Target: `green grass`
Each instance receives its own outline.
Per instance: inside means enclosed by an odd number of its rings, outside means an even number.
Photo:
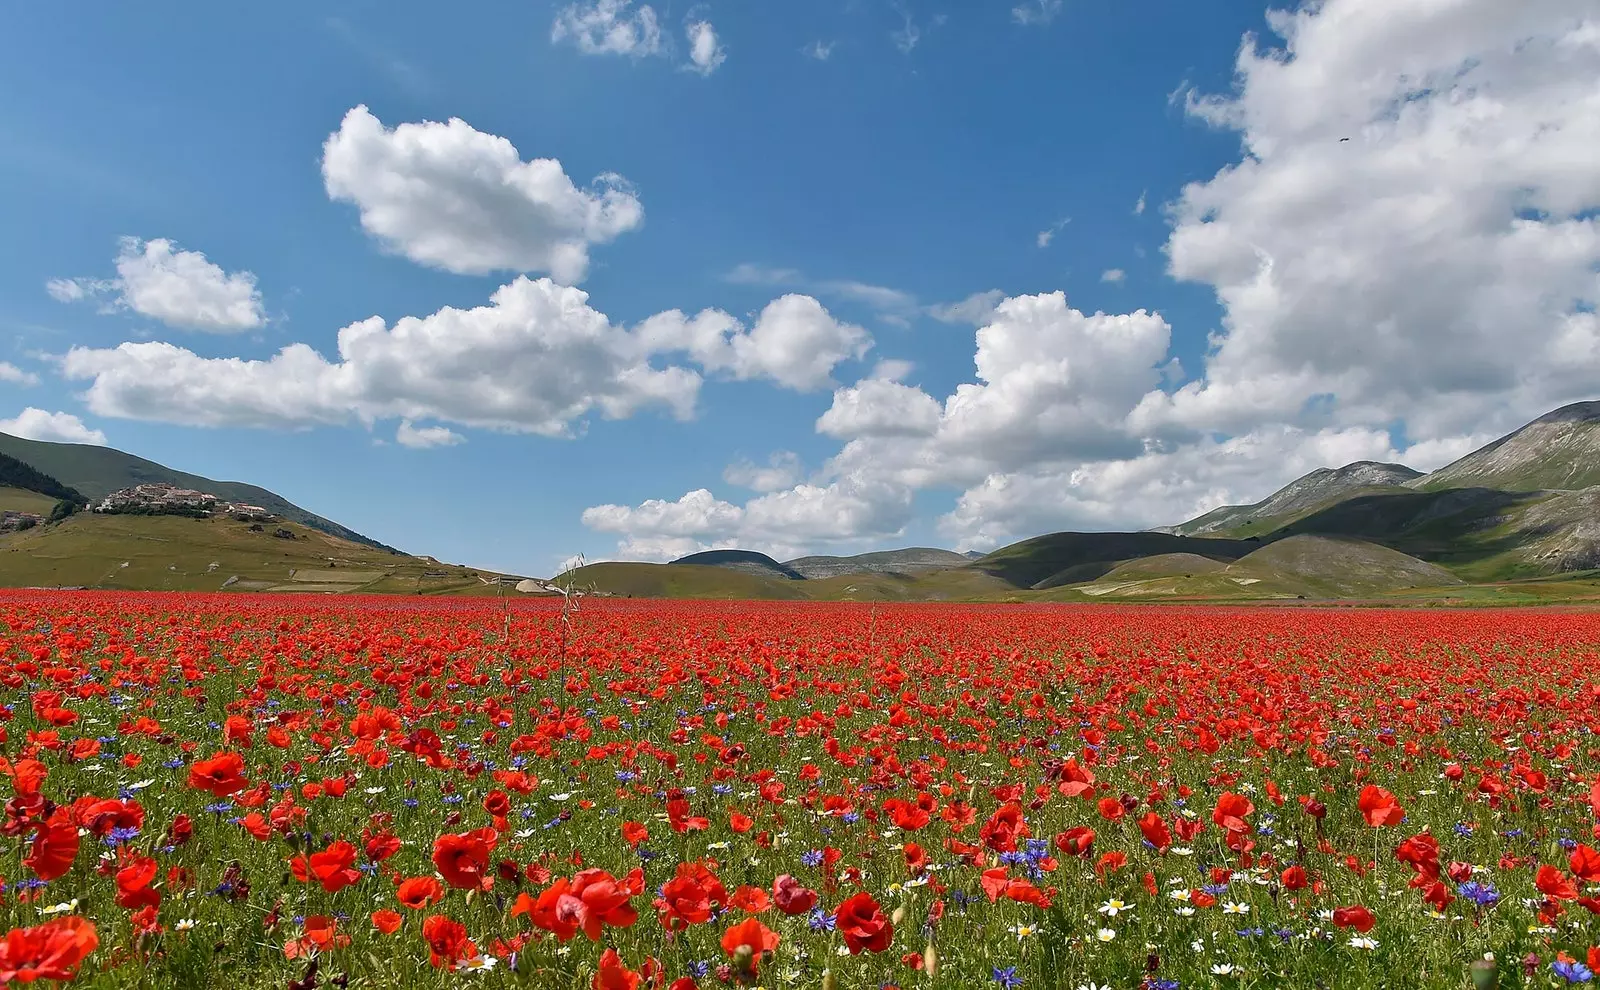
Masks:
[[[23,489],[4,487],[0,487],[0,511],[13,511],[33,513],[48,517],[59,500],[52,497]]]
[[[148,590],[221,591],[230,577],[236,590],[388,591],[402,593],[480,593],[479,588],[492,592],[466,569],[452,568],[358,544],[294,523],[265,523],[263,532],[251,532],[248,524],[220,518],[198,519],[176,516],[101,515],[81,513],[62,522],[0,537],[0,585]],[[280,526],[296,534],[293,541],[273,537],[273,531]],[[423,572],[445,570],[447,579],[423,579]]]

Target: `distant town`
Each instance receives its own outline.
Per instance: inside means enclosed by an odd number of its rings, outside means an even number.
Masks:
[[[92,511],[105,514],[175,514],[197,516],[225,515],[241,521],[261,522],[271,520],[275,517],[263,507],[240,502],[229,501],[210,493],[163,484],[144,484],[110,493],[93,506]]]

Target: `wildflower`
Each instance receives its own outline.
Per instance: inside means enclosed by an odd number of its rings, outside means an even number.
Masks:
[[[1237,973],[1236,967],[1230,963],[1217,963],[1211,965],[1210,970],[1211,974],[1221,976],[1231,976]]]
[[[1117,934],[1115,930],[1107,928],[1099,928],[1096,933],[1096,938],[1103,943],[1108,943],[1114,940]]]
[[[1006,990],[1022,986],[1022,981],[1016,975],[1016,966],[1004,968],[992,967],[992,980]]]
[[[1349,944],[1353,948],[1368,950],[1372,950],[1377,948],[1379,944],[1377,940],[1367,936],[1359,935],[1351,938]]]
[[[1236,915],[1244,915],[1250,913],[1251,908],[1249,904],[1238,902],[1225,902],[1223,905],[1223,910],[1225,914]]]
[[[1569,983],[1586,983],[1593,979],[1594,975],[1593,971],[1583,963],[1573,960],[1559,959],[1551,965],[1551,969]]]
[[[1109,917],[1115,917],[1121,912],[1131,911],[1132,907],[1119,899],[1113,898],[1097,906],[1098,912]]]

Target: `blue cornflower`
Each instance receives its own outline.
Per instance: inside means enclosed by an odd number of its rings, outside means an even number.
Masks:
[[[1027,861],[1026,855],[1020,852],[1015,851],[1001,852],[998,860],[1008,865],[1017,865]]]
[[[1007,990],[1022,986],[1022,981],[1016,975],[1016,966],[1004,968],[992,967],[992,980]]]
[[[811,867],[816,867],[821,865],[823,861],[823,853],[818,850],[809,850],[801,854],[800,860],[804,866]]]
[[[689,962],[688,967],[691,975],[696,979],[703,979],[707,976],[711,969],[711,962],[696,960]]]
[[[725,796],[732,793],[732,787],[721,783],[713,785],[712,789],[714,794]]]
[[[415,798],[407,798],[402,801],[405,807],[414,809],[420,806],[420,801]]]
[[[205,811],[220,815],[232,810],[232,802],[225,801],[208,804],[204,807]]]
[[[1156,979],[1149,981],[1148,986],[1153,990],[1179,990],[1180,986],[1179,981],[1170,979]]]
[[[1236,930],[1236,934],[1240,937],[1252,937],[1264,935],[1264,930],[1258,927],[1256,928],[1248,928],[1240,930]]]
[[[846,825],[852,825],[856,823],[860,820],[860,815],[853,811],[844,814],[841,819]]]
[[[658,853],[641,846],[637,851],[638,857],[643,861],[648,862],[658,857]]]
[[[1473,827],[1465,823],[1458,823],[1452,828],[1456,835],[1463,837],[1472,837],[1474,833]]]
[[[1048,839],[1031,838],[1025,841],[1026,856],[1031,860],[1040,860],[1050,855],[1050,844]]]
[[[1569,983],[1587,983],[1593,978],[1594,974],[1585,964],[1575,961],[1570,962],[1563,960],[1559,960],[1550,966],[1556,974],[1562,977]]]
[[[616,772],[615,776],[618,781],[624,783],[630,783],[637,779],[637,774],[632,771],[626,770],[621,770]]]
[[[463,796],[459,794],[453,794],[443,797],[443,803],[448,804],[460,804],[463,800]]]
[[[808,925],[813,932],[831,932],[835,929],[836,923],[834,916],[826,913],[819,909],[813,909],[808,918]]]
[[[1209,884],[1201,888],[1205,893],[1214,897],[1220,896],[1228,890],[1228,884]]]
[[[1563,838],[1558,840],[1558,845],[1562,850],[1570,852],[1576,848],[1578,844],[1575,840],[1568,838]]]
[[[1492,906],[1501,898],[1501,894],[1490,885],[1474,881],[1469,881],[1460,885],[1458,890],[1461,895],[1480,907]]]
[[[164,762],[163,766],[168,769],[178,769],[184,766],[184,761],[180,758],[175,757]]]
[[[111,829],[103,841],[106,845],[115,847],[124,843],[130,842],[140,834],[140,829],[136,827],[120,827]]]

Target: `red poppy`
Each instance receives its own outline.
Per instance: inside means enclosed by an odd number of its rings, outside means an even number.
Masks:
[[[1572,900],[1578,898],[1578,891],[1575,882],[1554,866],[1540,865],[1535,877],[1535,884],[1538,890],[1553,900]]]
[[[466,929],[461,923],[443,915],[433,915],[424,920],[422,934],[429,947],[431,965],[437,968],[455,969],[460,962],[474,958],[479,954],[477,946],[467,935]]]
[[[78,828],[72,821],[67,808],[58,808],[47,820],[39,824],[28,854],[23,860],[24,864],[42,880],[49,881],[60,877],[69,871],[81,846]]]
[[[1285,869],[1281,875],[1280,882],[1285,890],[1296,891],[1306,888],[1309,884],[1306,871],[1303,866],[1297,864]]]
[[[727,955],[734,956],[741,947],[749,948],[751,955],[750,972],[755,973],[762,954],[776,949],[780,940],[778,934],[765,927],[758,919],[751,917],[728,928],[721,939],[721,946]]]
[[[1219,797],[1211,818],[1215,824],[1230,832],[1241,833],[1248,831],[1250,826],[1245,819],[1255,810],[1250,800],[1243,795],[1231,792],[1225,792]]]
[[[736,889],[731,896],[728,903],[732,907],[752,913],[760,913],[769,909],[773,902],[764,888],[745,885]]]
[[[663,923],[670,929],[681,930],[692,924],[704,923],[710,919],[713,905],[720,906],[728,901],[728,893],[719,880],[705,865],[699,862],[679,863],[673,878],[667,881],[655,903]]]
[[[808,913],[818,903],[818,896],[816,892],[807,888],[792,875],[782,874],[775,878],[773,886],[773,901],[782,913],[792,916]]]
[[[351,843],[342,839],[334,842],[321,852],[313,853],[309,858],[309,873],[321,883],[325,892],[334,893],[359,881],[361,877],[360,871],[354,867],[357,857],[357,851]]]
[[[228,796],[246,788],[248,784],[243,775],[244,761],[237,753],[221,752],[206,760],[198,761],[189,767],[188,787],[210,792],[219,798]]]
[[[1055,843],[1058,849],[1069,855],[1087,858],[1091,853],[1095,838],[1095,832],[1090,828],[1078,826],[1058,834],[1055,839]]]
[[[888,948],[893,938],[894,926],[875,899],[868,892],[859,892],[841,903],[835,911],[836,927],[852,956],[862,951],[881,952]]]
[[[453,887],[461,889],[487,889],[492,882],[489,872],[489,858],[498,841],[498,835],[493,828],[483,828],[464,833],[440,835],[434,842],[432,860],[442,877]]]
[[[153,858],[135,854],[116,873],[114,877],[117,889],[116,902],[119,906],[132,910],[159,905],[161,898],[160,892],[151,888],[158,871],[158,864]]]
[[[1569,865],[1572,871],[1578,878],[1591,883],[1600,883],[1600,852],[1586,845],[1580,844],[1572,852],[1569,859]]]
[[[390,909],[380,909],[372,913],[371,920],[375,929],[386,935],[394,933],[402,925],[402,916]]]
[[[621,881],[601,869],[582,870],[570,880],[562,877],[535,899],[523,894],[519,896],[511,911],[512,916],[526,914],[535,926],[554,933],[561,942],[569,941],[580,929],[592,941],[598,941],[605,926],[628,927],[636,922],[638,914],[630,899],[643,891],[643,870],[637,868]]]
[[[1361,791],[1358,800],[1358,807],[1369,826],[1380,827],[1399,824],[1404,815],[1404,811],[1393,794],[1374,785],[1367,785]]]
[[[1152,844],[1160,852],[1164,852],[1172,845],[1172,838],[1171,833],[1166,824],[1160,816],[1153,811],[1147,813],[1140,819],[1138,824],[1144,839]]]
[[[1357,931],[1364,934],[1370,931],[1375,925],[1375,917],[1370,910],[1361,905],[1336,908],[1333,913],[1332,921],[1339,928],[1353,928]]]
[[[631,847],[636,848],[643,842],[648,840],[648,830],[643,824],[635,821],[624,822],[620,829],[623,838]]]
[[[614,949],[608,948],[601,956],[597,970],[591,981],[591,990],[637,990],[642,981],[641,975],[624,966],[619,955]]]
[[[35,927],[12,929],[0,941],[0,985],[13,982],[28,983],[40,980],[67,981],[74,979],[80,964],[99,944],[95,926],[90,920],[75,916],[67,916]]]
[[[396,891],[396,899],[404,906],[413,910],[420,910],[440,901],[443,896],[443,889],[438,880],[432,877],[414,877],[402,881]]]

